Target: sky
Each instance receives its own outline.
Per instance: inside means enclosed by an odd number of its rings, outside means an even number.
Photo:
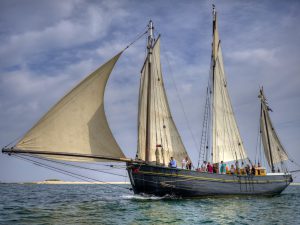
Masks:
[[[176,0],[154,1],[138,0],[109,1],[57,0],[50,1],[42,0],[1,0],[0,8],[0,146],[3,147],[21,137],[54,104],[69,90],[87,75],[120,51],[147,29],[148,20],[153,19],[156,35],[161,34],[161,52],[164,80],[171,111],[186,148],[195,164],[198,159],[206,88],[209,74],[212,36],[212,2],[216,5],[219,22],[219,29],[230,96],[242,138],[250,158],[254,159],[257,143],[260,107],[258,96],[259,87],[263,85],[269,104],[273,111],[271,117],[281,141],[291,156],[300,164],[300,44],[300,25],[300,1],[260,0],[246,1],[230,0],[224,1]],[[127,157],[134,157],[136,152],[137,134],[137,108],[140,72],[146,54],[146,37],[144,37],[124,52],[113,71],[106,89],[105,108],[110,126],[117,141]],[[36,181],[54,178],[65,180],[79,180],[0,153],[0,182],[13,182]],[[129,181],[126,177],[118,177],[83,170],[82,174],[104,181]],[[92,168],[105,168],[93,163]],[[118,172],[126,176],[126,170]]]

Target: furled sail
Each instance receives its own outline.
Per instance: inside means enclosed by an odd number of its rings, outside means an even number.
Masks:
[[[146,160],[147,138],[147,126],[149,126],[149,147],[150,145],[148,162],[158,162],[156,163],[167,165],[171,156],[177,160],[177,165],[181,167],[181,161],[183,158],[188,156],[172,117],[168,103],[163,81],[160,59],[160,40],[158,37],[153,47],[151,54],[148,54],[141,72],[139,102],[138,125],[138,143],[137,158],[139,159]]]
[[[288,156],[287,153],[281,143],[275,130],[273,126],[270,118],[269,111],[271,110],[268,106],[266,99],[263,92],[263,89],[260,90],[260,94],[259,96],[261,100],[261,111],[260,122],[261,136],[264,149],[264,152],[269,165],[272,170],[274,171],[274,165],[278,163],[280,163],[286,160],[288,160]]]
[[[212,126],[213,137],[212,144],[212,150],[213,154],[212,159],[215,164],[221,161],[231,161],[248,158],[238,129],[227,87],[227,83],[225,74],[222,54],[221,47],[221,43],[219,37],[217,20],[217,16],[214,10],[213,32],[212,65],[211,71],[212,77],[212,95],[213,99],[212,104]]]
[[[106,83],[115,64],[123,52],[120,52],[103,65],[93,72],[68,93],[41,118],[25,135],[14,147],[21,150],[41,151],[70,153],[94,155],[121,158],[125,157],[113,136],[107,121],[104,109],[104,94]],[[94,161],[97,159],[86,158],[70,157],[49,155],[48,158],[60,159],[74,161]],[[102,161],[98,159],[96,161]]]

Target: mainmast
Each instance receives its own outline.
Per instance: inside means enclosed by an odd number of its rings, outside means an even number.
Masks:
[[[152,20],[150,20],[148,26],[148,42],[147,46],[148,52],[148,65],[145,66],[148,66],[148,76],[147,81],[148,79],[147,98],[147,106],[146,129],[146,142],[145,147],[146,145],[145,157],[145,161],[148,162],[149,162],[150,152],[150,141],[151,123],[150,119],[151,115],[151,71],[151,56],[153,48],[154,39],[153,32],[154,29]]]
[[[212,103],[212,108],[211,112],[212,112],[211,118],[212,126],[212,138],[213,136],[211,153],[212,161],[215,156],[216,158],[216,150],[218,149],[213,149],[217,146],[216,142],[216,138],[214,138],[216,135],[216,129],[214,129],[214,126],[216,126],[216,113],[214,113],[214,98],[216,85],[215,84],[215,70],[216,66],[217,54],[219,39],[217,24],[217,13],[215,7],[214,3],[212,6],[213,7],[212,11],[213,21],[213,25],[212,30],[213,28],[213,33],[212,52],[211,59],[212,65],[211,63],[212,68],[211,81],[211,93],[212,100],[211,105]]]
[[[224,65],[221,46],[221,43],[218,30],[218,24],[217,13],[213,4],[212,14],[213,18],[213,39],[212,43],[211,66],[210,82],[209,83],[210,89],[211,115],[210,113],[212,128],[212,162],[215,163],[222,161],[228,162],[229,161],[243,160],[247,158],[247,155],[244,148],[238,127],[233,110],[228,90]]]

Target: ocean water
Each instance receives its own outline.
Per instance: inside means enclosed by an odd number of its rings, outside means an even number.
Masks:
[[[184,199],[168,197],[158,198],[160,197],[134,195],[129,189],[130,185],[86,184],[53,185],[39,184],[0,184],[0,224],[64,224],[62,225],[75,224],[273,224],[300,224],[300,186],[290,186],[280,195],[273,197],[224,197],[193,199]]]

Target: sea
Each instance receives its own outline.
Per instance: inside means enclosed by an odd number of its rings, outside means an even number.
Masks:
[[[300,186],[289,186],[282,194],[271,197],[259,197],[249,196],[239,197],[235,196],[221,197],[206,197],[195,199],[183,199],[170,196],[160,197],[140,195],[134,195],[130,189],[130,185],[125,184],[119,185],[113,184],[63,184],[59,185],[49,184],[0,184],[0,224],[6,225],[13,224],[38,224],[45,225],[60,224],[64,225],[89,224],[133,224],[173,224],[171,225],[181,224],[269,224],[273,225],[278,224],[300,224]]]

